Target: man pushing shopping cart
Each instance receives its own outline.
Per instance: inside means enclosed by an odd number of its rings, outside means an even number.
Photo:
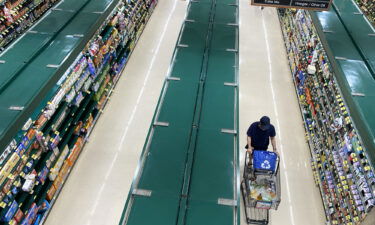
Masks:
[[[275,152],[277,151],[276,146],[276,132],[274,127],[270,122],[270,118],[266,116],[263,116],[259,121],[252,123],[248,129],[247,134],[247,143],[246,147],[247,151],[251,154],[252,150],[256,149],[257,150],[263,150],[267,151],[269,145],[270,139],[272,144],[273,150]]]
[[[275,138],[276,134],[274,126],[270,122],[269,117],[264,116],[259,120],[261,121],[251,124],[247,132],[247,140],[245,162],[243,180],[241,183],[241,188],[245,209],[246,218],[248,224],[269,224],[269,210],[272,209],[277,210],[280,203],[280,198],[281,194],[280,189],[279,160],[279,156],[276,150],[276,143]],[[270,139],[273,147],[273,152],[267,151]]]

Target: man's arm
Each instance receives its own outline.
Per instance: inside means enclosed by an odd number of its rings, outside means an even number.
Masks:
[[[253,147],[251,145],[251,137],[247,136],[247,141],[248,147],[247,151],[251,153],[252,153]]]
[[[276,152],[277,151],[276,146],[276,140],[275,135],[274,137],[270,137],[272,146],[273,147],[273,151]]]

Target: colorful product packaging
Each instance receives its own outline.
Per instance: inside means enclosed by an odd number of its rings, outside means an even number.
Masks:
[[[31,225],[36,217],[37,216],[38,208],[36,204],[34,202],[28,211],[27,215],[26,216],[20,225]]]
[[[38,177],[38,179],[43,185],[45,181],[48,173],[49,171],[49,169],[45,166],[39,174]]]
[[[49,201],[53,201],[52,200],[57,190],[55,186],[53,184],[47,192],[47,197],[45,198]]]
[[[64,180],[65,180],[68,174],[69,169],[71,168],[68,162],[66,161],[62,167],[60,171],[59,176]]]
[[[17,211],[18,209],[18,203],[14,200],[9,208],[5,214],[1,219],[1,221],[6,222],[10,222]]]

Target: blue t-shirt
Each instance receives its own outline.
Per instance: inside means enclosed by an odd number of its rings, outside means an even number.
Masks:
[[[251,139],[251,146],[254,147],[255,150],[267,150],[269,143],[269,138],[271,137],[275,137],[276,135],[275,129],[273,125],[270,125],[269,129],[265,130],[262,130],[259,126],[259,122],[254,122],[249,128],[247,132],[247,134]]]

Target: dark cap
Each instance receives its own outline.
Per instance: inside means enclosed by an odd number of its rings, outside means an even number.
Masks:
[[[270,125],[270,118],[266,116],[263,116],[260,120],[260,127],[262,130],[266,130],[269,129]]]

